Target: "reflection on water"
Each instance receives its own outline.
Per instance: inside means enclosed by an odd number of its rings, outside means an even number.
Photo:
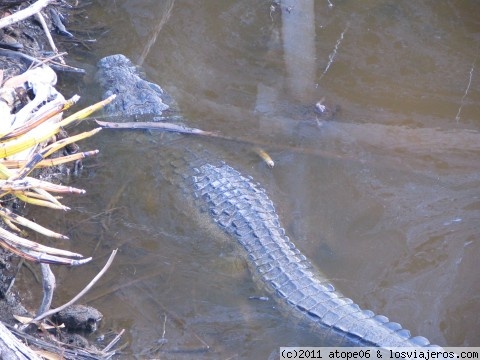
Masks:
[[[177,100],[190,125],[248,139],[267,148],[277,165],[271,170],[243,145],[219,144],[226,161],[253,176],[268,190],[292,239],[340,290],[364,307],[385,315],[442,346],[480,346],[479,278],[476,260],[480,254],[478,218],[480,214],[479,127],[480,102],[478,69],[480,13],[476,1],[318,1],[308,0],[276,3],[252,1],[168,1],[115,0],[95,2],[91,9],[91,21],[106,21],[111,31],[103,38],[89,61],[117,51],[142,62],[148,78],[163,85]],[[280,345],[321,345],[312,331],[276,310],[274,302],[248,298],[266,295],[254,285],[239,250],[220,233],[202,222],[194,209],[189,209],[176,189],[161,179],[157,160],[167,135],[104,131],[90,142],[102,152],[73,183],[88,190],[85,197],[69,199],[74,210],[69,214],[55,214],[57,229],[68,229],[72,249],[95,257],[93,264],[74,270],[59,269],[60,297],[69,297],[101,267],[109,251],[119,246],[120,252],[115,265],[98,288],[85,298],[105,314],[103,329],[127,328],[129,345],[124,356],[134,353],[140,357],[191,358],[265,358]],[[314,106],[324,96],[328,105],[342,107],[333,122],[317,121]],[[199,140],[187,137],[185,147]]]

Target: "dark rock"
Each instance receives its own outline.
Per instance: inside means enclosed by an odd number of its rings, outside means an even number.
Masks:
[[[52,316],[52,319],[59,325],[63,323],[67,330],[85,330],[91,332],[96,331],[98,323],[104,316],[96,309],[92,307],[83,305],[72,305]]]

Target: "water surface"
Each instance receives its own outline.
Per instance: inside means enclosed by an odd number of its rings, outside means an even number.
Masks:
[[[283,1],[279,4],[266,1],[169,1],[115,0],[94,2],[89,9],[89,23],[105,23],[109,31],[100,37],[91,54],[73,53],[77,60],[91,66],[102,56],[121,52],[140,64],[149,79],[162,85],[176,99],[189,125],[238,137],[263,146],[277,164],[271,170],[243,143],[218,143],[218,150],[228,163],[254,177],[265,188],[275,204],[283,224],[294,242],[338,288],[362,307],[390,317],[414,333],[442,346],[480,346],[479,256],[480,114],[478,65],[480,12],[476,1]],[[73,269],[58,269],[59,286],[57,303],[74,295],[100,268],[113,248],[121,249],[114,265],[98,286],[84,299],[106,315],[101,330],[126,328],[124,358],[182,358],[265,359],[280,346],[307,345],[326,346],[313,331],[277,310],[275,302],[248,299],[267,295],[252,280],[241,251],[219,231],[203,222],[172,185],[162,180],[158,160],[168,134],[103,131],[82,146],[102,150],[97,159],[86,161],[83,174],[68,181],[87,190],[86,196],[65,199],[73,209],[70,213],[35,212],[36,218],[46,217],[55,229],[67,233],[72,240],[65,246],[95,258],[89,265]],[[92,101],[99,95],[95,86],[86,81],[80,85],[62,84]],[[320,102],[339,109],[333,121],[324,121],[315,111],[315,103]],[[187,147],[200,140],[190,137],[183,140]]]

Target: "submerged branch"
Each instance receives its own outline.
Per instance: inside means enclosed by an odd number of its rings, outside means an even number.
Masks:
[[[114,249],[112,253],[104,266],[101,270],[84,289],[68,302],[61,306],[43,313],[43,314],[39,315],[31,321],[35,322],[39,321],[47,317],[57,313],[60,311],[73,304],[80,298],[90,290],[94,285],[104,274],[108,269],[112,263],[117,253],[118,249]]]
[[[97,124],[104,128],[113,129],[137,129],[158,130],[181,133],[186,134],[191,134],[208,136],[219,137],[217,133],[201,130],[202,129],[193,128],[182,125],[165,122],[126,122],[120,123],[110,122],[106,122],[95,120]]]
[[[53,299],[53,294],[56,287],[56,282],[55,277],[48,264],[40,264],[42,273],[42,281],[43,295],[41,304],[37,312],[37,316],[49,310]]]

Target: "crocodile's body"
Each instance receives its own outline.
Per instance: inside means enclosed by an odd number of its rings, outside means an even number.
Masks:
[[[239,243],[247,253],[251,269],[262,286],[269,290],[282,306],[281,307],[301,318],[309,321],[315,326],[328,345],[393,347],[398,346],[431,346],[426,338],[420,337],[411,337],[409,331],[404,329],[398,323],[390,322],[385,316],[375,315],[370,311],[361,310],[358,305],[335,290],[300,252],[285,234],[272,203],[263,188],[231,167],[217,160],[215,156],[209,157],[208,153],[194,154],[186,150],[183,155],[162,162],[162,166],[172,165],[170,169],[164,169],[165,174],[178,174],[183,186],[206,207],[210,216],[222,229]],[[129,72],[128,76],[117,77],[103,80],[103,84],[108,84],[110,92],[120,89],[127,89],[129,85],[124,83],[124,79],[135,75],[134,68],[128,60],[120,54],[100,60],[100,76],[112,76],[111,72],[105,70],[105,64],[115,63],[115,77],[122,71]],[[128,100],[135,97],[131,94],[120,94],[120,108],[113,109],[120,112]],[[133,109],[136,104],[129,104],[128,108]],[[144,89],[150,86],[144,84],[140,87]],[[160,92],[155,90],[155,94],[164,94]],[[139,78],[134,83],[138,84]]]

